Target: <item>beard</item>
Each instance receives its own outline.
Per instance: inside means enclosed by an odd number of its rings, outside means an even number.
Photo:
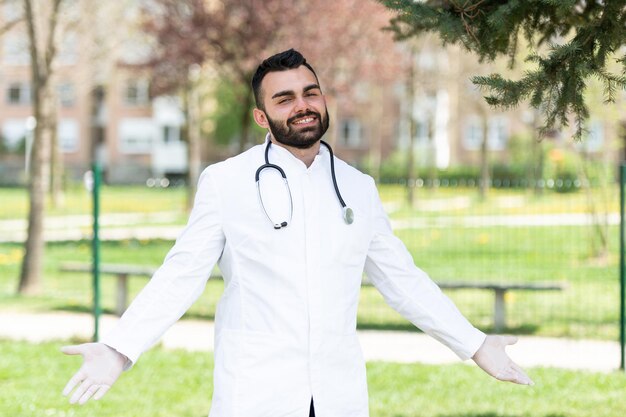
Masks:
[[[287,146],[303,149],[311,148],[315,143],[319,141],[329,128],[329,115],[326,108],[324,118],[318,113],[313,111],[309,111],[290,118],[285,122],[278,120],[271,119],[266,113],[270,131],[277,142]],[[293,125],[293,121],[308,116],[314,116],[318,122],[315,125],[300,129]]]

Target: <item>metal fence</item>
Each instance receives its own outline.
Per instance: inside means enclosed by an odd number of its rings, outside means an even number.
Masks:
[[[473,323],[484,330],[519,334],[619,340],[620,290],[619,281],[619,217],[618,182],[614,181],[595,187],[586,186],[571,188],[566,193],[553,189],[541,190],[517,187],[490,188],[483,199],[477,187],[465,185],[430,187],[424,181],[413,189],[413,203],[408,202],[406,184],[384,184],[380,186],[381,196],[389,214],[396,234],[402,239],[413,255],[415,263],[434,279]],[[387,307],[374,288],[364,288],[359,311],[359,326],[366,328],[385,328],[412,329],[411,325]]]

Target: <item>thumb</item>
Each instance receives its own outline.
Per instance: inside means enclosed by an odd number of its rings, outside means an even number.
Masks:
[[[64,346],[61,348],[61,352],[68,355],[80,355],[84,354],[84,346],[82,345],[70,345],[68,346]]]
[[[501,343],[506,346],[507,345],[512,345],[517,343],[518,342],[518,338],[515,336],[501,336]]]

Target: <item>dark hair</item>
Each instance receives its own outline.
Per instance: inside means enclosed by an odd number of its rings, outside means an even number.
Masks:
[[[261,95],[261,84],[264,77],[270,72],[283,71],[291,69],[295,69],[303,65],[313,73],[318,81],[317,76],[313,68],[307,62],[301,53],[293,49],[290,49],[274,55],[264,60],[258,67],[252,79],[251,83],[257,108],[263,109],[263,99]]]

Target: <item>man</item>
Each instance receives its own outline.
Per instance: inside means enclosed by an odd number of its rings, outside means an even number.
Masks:
[[[100,343],[66,347],[64,353],[84,355],[83,365],[65,387],[65,396],[75,389],[70,401],[83,403],[92,397],[100,399],[124,370],[130,367],[187,309],[200,294],[215,263],[219,263],[226,286],[216,312],[214,390],[210,417],[276,417],[281,416],[368,417],[367,387],[364,361],[356,334],[357,304],[363,270],[392,307],[421,329],[450,347],[462,360],[471,358],[486,372],[499,379],[524,384],[532,383],[522,370],[508,358],[503,348],[516,339],[485,335],[470,325],[438,287],[415,265],[404,245],[393,235],[372,179],[332,156],[332,151],[320,141],[330,124],[325,100],[314,70],[297,51],[289,50],[268,58],[259,67],[252,81],[256,101],[255,122],[269,131],[266,143],[206,169],[201,176],[195,203],[188,224],[145,289],[135,299],[114,330]]]

